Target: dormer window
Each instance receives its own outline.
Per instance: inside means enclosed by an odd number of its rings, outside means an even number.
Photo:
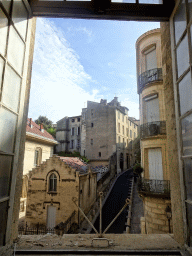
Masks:
[[[49,178],[49,192],[57,192],[57,178],[55,174],[53,173],[52,173]]]

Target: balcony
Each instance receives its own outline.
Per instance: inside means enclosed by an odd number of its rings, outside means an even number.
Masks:
[[[140,130],[140,138],[142,139],[148,137],[160,135],[166,135],[166,121],[157,121],[153,122],[147,123],[141,125]]]
[[[161,180],[147,179],[141,178],[138,183],[138,190],[139,194],[146,196],[151,196],[165,198],[170,198],[170,181],[168,180]]]
[[[145,87],[147,85],[152,82],[161,81],[163,80],[162,73],[162,68],[154,68],[156,69],[152,69],[145,72],[141,74],[138,78],[138,85],[139,83],[138,93],[140,94]]]

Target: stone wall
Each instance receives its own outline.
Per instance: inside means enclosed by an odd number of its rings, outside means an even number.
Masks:
[[[165,210],[168,205],[171,205],[171,201],[169,200],[159,198],[145,197],[144,200],[144,209],[146,228],[146,233],[149,234],[153,233],[160,234],[169,233],[169,225]],[[170,223],[171,233],[172,231],[172,220]]]

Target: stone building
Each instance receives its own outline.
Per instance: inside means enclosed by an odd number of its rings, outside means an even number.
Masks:
[[[61,222],[66,222],[69,217],[76,211],[74,222],[78,224],[83,220],[83,216],[80,214],[78,209],[72,201],[73,197],[77,199],[77,203],[86,214],[87,214],[94,203],[96,199],[97,178],[97,174],[91,171],[90,167],[89,167],[78,158],[66,157],[59,157],[53,154],[53,156],[29,172],[29,185],[27,198],[26,221],[29,226],[36,226],[38,222],[41,226],[45,226],[49,228],[53,228]]]
[[[111,102],[107,103],[107,100],[101,99],[100,103],[89,101],[87,103],[87,108],[82,109],[82,115],[77,117],[66,117],[57,122],[57,128],[56,137],[60,144],[56,148],[57,152],[64,151],[77,151],[81,152],[81,155],[85,156],[89,159],[92,166],[96,166],[101,165],[108,166],[111,156],[116,152],[117,158],[116,168],[119,172],[128,168],[134,163],[134,155],[132,151],[132,141],[138,136],[138,125],[133,120],[128,118],[128,109],[120,105],[116,96]]]
[[[170,231],[169,224],[166,213],[166,208],[171,206],[170,195],[170,172],[168,163],[166,127],[165,108],[165,93],[163,84],[162,67],[161,40],[161,29],[156,29],[147,32],[141,36],[139,38],[136,43],[138,86],[138,91],[140,99],[140,120],[141,124],[140,128],[141,150],[141,163],[144,169],[141,187],[140,188],[140,193],[143,199],[146,229],[146,233],[165,233]]]
[[[45,129],[44,131],[43,125],[39,125],[34,122],[33,122],[31,118],[27,119],[26,131],[25,150],[24,159],[23,174],[22,193],[20,201],[20,217],[24,216],[25,214],[26,206],[26,202],[28,186],[28,179],[29,171],[33,169],[34,167],[38,166],[44,161],[53,155],[54,150],[54,146],[58,144],[58,143],[51,134],[49,134]]]
[[[22,182],[24,150],[30,90],[32,64],[34,47],[36,22],[34,16],[59,17],[98,19],[130,20],[161,21],[161,40],[163,85],[166,93],[165,102],[165,110],[167,143],[168,165],[170,169],[170,175],[172,218],[174,239],[190,251],[192,247],[192,206],[191,187],[192,177],[191,172],[192,154],[184,149],[191,146],[191,140],[190,133],[192,120],[191,116],[192,110],[191,102],[192,86],[191,76],[192,68],[192,61],[191,28],[192,24],[191,7],[191,1],[187,0],[151,1],[129,1],[129,3],[118,3],[95,0],[94,5],[89,1],[78,1],[78,8],[76,1],[70,2],[70,9],[68,1],[62,1],[59,8],[56,1],[49,1],[49,8],[45,8],[47,4],[40,1],[24,1],[0,1],[0,12],[1,29],[0,38],[0,84],[1,88],[0,109],[0,178],[0,217],[1,221],[0,238],[0,245],[11,245],[17,236],[17,230]]]
[[[81,126],[82,116],[75,116],[73,117],[65,117],[57,122],[57,127],[56,138],[58,142],[59,140],[59,145],[57,145],[56,150],[58,152],[64,151],[67,152],[71,152],[76,151],[80,152],[81,148]]]

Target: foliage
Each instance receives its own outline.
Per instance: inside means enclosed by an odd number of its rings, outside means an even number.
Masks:
[[[56,129],[52,127],[49,127],[47,130],[48,134],[49,133],[54,137],[56,137]]]
[[[138,163],[134,165],[136,166],[133,167],[133,172],[139,176],[140,177],[142,172],[144,171],[140,164]]]
[[[141,156],[140,141],[140,137],[137,137],[133,142],[133,150],[135,157],[136,162],[139,163],[141,162]]]
[[[81,156],[79,152],[76,151],[72,152],[66,152],[62,151],[58,153],[59,156],[70,157],[78,157],[84,161],[84,162],[88,163],[89,162],[89,158],[88,160],[85,156]]]
[[[47,130],[47,129],[52,127],[53,122],[46,117],[47,116],[42,116],[40,115],[36,121],[35,119],[35,123],[39,124],[37,125],[43,124],[45,130]]]

